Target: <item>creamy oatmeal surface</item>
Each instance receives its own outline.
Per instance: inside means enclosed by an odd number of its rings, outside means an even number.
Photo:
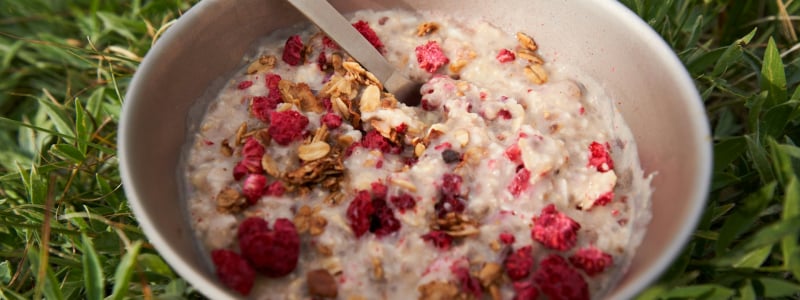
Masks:
[[[643,175],[631,134],[600,85],[575,70],[541,60],[534,40],[524,33],[510,34],[483,22],[398,11],[360,11],[352,19],[354,26],[391,62],[423,82],[421,106],[407,107],[382,90],[380,83],[316,29],[292,28],[267,37],[256,56],[246,58],[246,67],[231,80],[208,109],[186,154],[189,210],[196,235],[209,252],[220,280],[233,290],[255,299],[545,299],[582,299],[602,297],[624,273],[649,221],[650,180]]]

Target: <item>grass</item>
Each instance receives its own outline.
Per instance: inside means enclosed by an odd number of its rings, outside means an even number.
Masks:
[[[178,299],[201,297],[189,284],[175,274],[147,242],[125,200],[119,176],[115,142],[122,98],[137,65],[159,35],[196,1],[168,0],[141,1],[87,0],[4,0],[0,8],[0,205],[0,299],[121,299],[125,298]],[[665,38],[686,65],[702,96],[714,135],[714,174],[706,212],[690,243],[661,279],[638,296],[642,299],[800,299],[800,180],[800,148],[796,144],[800,134],[800,44],[795,26],[800,18],[800,0],[622,0]]]

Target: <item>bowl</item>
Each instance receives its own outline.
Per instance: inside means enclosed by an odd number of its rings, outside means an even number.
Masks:
[[[690,77],[672,50],[647,24],[618,2],[609,0],[513,1],[488,2],[476,0],[425,1],[421,0],[386,1],[371,0],[331,1],[338,10],[345,13],[365,8],[380,9],[397,8],[439,11],[458,16],[482,18],[509,32],[523,31],[533,36],[541,46],[558,51],[540,51],[546,59],[575,66],[601,82],[629,125],[637,142],[644,173],[654,173],[652,206],[653,217],[643,241],[622,281],[609,294],[610,298],[631,298],[655,280],[677,256],[689,238],[703,210],[710,180],[712,157],[710,133],[702,102]],[[132,209],[145,233],[156,249],[179,274],[210,299],[237,298],[219,282],[196,243],[181,193],[181,183],[177,172],[183,145],[187,139],[190,112],[197,102],[213,97],[221,88],[228,76],[242,65],[242,58],[256,40],[274,30],[305,21],[302,15],[282,0],[204,0],[188,11],[161,37],[143,60],[126,94],[118,137],[121,172],[125,191]]]

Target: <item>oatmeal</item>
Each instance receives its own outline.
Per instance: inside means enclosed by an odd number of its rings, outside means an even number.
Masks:
[[[256,299],[297,299],[320,298],[355,299],[583,299],[602,297],[623,275],[649,222],[650,180],[643,175],[631,134],[600,85],[575,70],[543,60],[533,36],[523,33],[510,34],[486,23],[395,10],[357,12],[352,19],[354,27],[392,63],[423,83],[420,107],[408,107],[383,90],[381,83],[316,28],[291,28],[269,36],[208,109],[185,156],[190,216],[197,237],[208,251],[220,281],[233,290]]]

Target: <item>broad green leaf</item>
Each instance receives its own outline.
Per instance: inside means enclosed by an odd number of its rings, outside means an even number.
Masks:
[[[754,250],[749,253],[745,254],[739,261],[734,263],[732,267],[741,268],[756,268],[760,267],[769,256],[773,247],[772,245],[768,245],[761,248]]]
[[[103,299],[104,293],[104,276],[102,268],[102,264],[94,248],[94,246],[90,238],[85,233],[82,234],[83,252],[81,257],[83,269],[85,289],[86,291],[86,299],[93,300],[99,300]]]
[[[89,118],[80,101],[79,102],[76,98],[75,102],[75,128],[77,149],[79,150],[81,154],[85,154],[87,150],[88,145],[91,141],[92,130],[91,128],[92,126]]]
[[[74,146],[70,144],[53,144],[50,149],[50,153],[59,157],[63,159],[68,160],[75,164],[79,164],[83,162],[86,158],[83,151],[82,152]]]
[[[129,288],[129,284],[133,275],[138,255],[142,245],[142,241],[136,241],[128,250],[124,256],[121,259],[116,269],[114,277],[114,285],[112,294],[110,297],[111,300],[120,300],[125,298]]]
[[[782,220],[788,220],[800,216],[800,182],[798,182],[798,178],[793,176],[787,185],[785,191],[784,202],[782,214]],[[797,279],[800,280],[800,253],[800,247],[798,247],[798,236],[786,236],[781,242],[781,247],[784,258],[784,266],[792,272]]]
[[[718,77],[723,73],[732,65],[739,62],[743,50],[743,46],[747,45],[752,39],[756,35],[757,28],[754,28],[750,33],[743,37],[737,40],[725,49],[725,50],[717,61],[711,73],[712,76]]]
[[[43,92],[50,97],[41,97],[38,102],[43,105],[39,106],[46,110],[48,116],[55,126],[57,132],[67,137],[74,138],[75,134],[72,125],[72,123],[67,115],[65,107],[55,103],[50,99],[54,99],[52,95],[46,90]]]
[[[798,108],[798,102],[794,101],[790,101],[773,106],[764,113],[763,122],[761,129],[764,137],[769,136],[777,138],[781,137],[784,133],[784,129],[788,122],[792,114]]]
[[[750,157],[752,161],[753,166],[759,174],[761,181],[765,183],[772,182],[775,178],[771,165],[767,156],[767,152],[757,141],[752,139],[750,136],[746,136],[746,140]]]
[[[800,293],[800,285],[795,283],[780,279],[774,278],[764,277],[757,280],[763,287],[764,291],[764,297],[772,299],[780,297],[784,297],[791,296],[797,293]]]
[[[104,86],[99,88],[95,89],[89,97],[87,103],[86,109],[89,114],[90,115],[96,119],[94,120],[100,120],[102,117],[102,106],[105,95],[105,90]]]
[[[59,282],[49,265],[44,267],[45,271],[44,278],[38,278],[37,279],[38,283],[42,285],[42,291],[47,299],[64,299]],[[40,254],[37,249],[31,248],[28,252],[28,260],[30,261],[32,274],[38,277],[40,261]]]
[[[768,91],[768,97],[766,103],[766,107],[769,108],[778,104],[782,103],[787,100],[787,91],[784,65],[779,52],[774,40],[771,36],[764,54],[763,63],[761,71],[761,79],[760,86],[763,91]]]
[[[750,252],[761,247],[774,244],[786,237],[791,236],[797,237],[800,232],[800,216],[789,219],[778,221],[764,227],[750,236],[747,240],[735,249],[724,256],[711,260],[711,264],[718,266],[730,266],[739,261]]]
[[[8,260],[3,260],[5,261],[0,262],[0,284],[8,284],[10,281],[12,277],[12,272],[10,264]]]
[[[175,276],[171,269],[166,263],[160,256],[148,253],[143,253],[139,255],[138,260],[140,264],[150,271],[170,278],[174,278]]]
[[[728,247],[738,238],[741,233],[745,232],[753,225],[754,221],[758,219],[758,215],[769,203],[773,198],[777,184],[775,181],[764,186],[756,192],[752,193],[742,200],[734,210],[733,214],[728,217],[719,231],[719,237],[716,246],[716,251],[718,255],[725,252]]]
[[[773,167],[775,171],[776,176],[781,186],[785,187],[790,179],[790,178],[795,177],[795,171],[794,171],[790,155],[782,150],[779,143],[772,137],[767,137],[766,140],[770,150]]]
[[[694,285],[674,288],[661,295],[661,299],[709,299],[713,298],[715,299],[721,296],[725,296],[729,297],[735,294],[733,290],[723,286],[714,284],[703,284],[701,285]]]

